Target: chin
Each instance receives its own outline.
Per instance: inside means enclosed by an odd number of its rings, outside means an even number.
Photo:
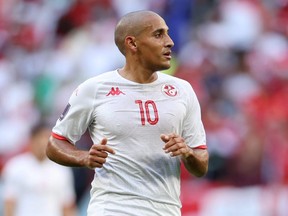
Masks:
[[[171,67],[170,63],[169,65],[164,66],[160,69],[162,70],[166,70],[170,68]]]
[[[150,68],[154,71],[161,71],[169,69],[171,66],[170,61],[168,62],[167,62],[160,64],[157,65],[155,64]]]

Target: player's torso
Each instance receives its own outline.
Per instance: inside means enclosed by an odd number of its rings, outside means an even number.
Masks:
[[[172,80],[168,80],[160,79],[150,84],[138,84],[124,80],[120,80],[116,79],[114,82],[112,81],[103,82],[97,91],[95,107],[92,126],[99,135],[106,136],[112,140],[113,137],[122,138],[133,135],[134,136],[138,135],[141,136],[157,133],[180,133],[181,127],[187,111],[185,101],[183,97],[183,93],[178,83]]]
[[[105,197],[106,204],[110,203],[113,209],[123,208],[127,203],[122,201],[120,205],[111,204],[108,195],[114,197],[114,194],[123,194],[128,197],[142,197],[140,200],[146,199],[158,203],[165,203],[165,209],[174,208],[179,209],[179,192],[180,194],[179,182],[180,162],[178,157],[172,157],[164,152],[163,148],[164,142],[160,139],[160,134],[166,134],[174,132],[181,134],[183,122],[187,111],[186,96],[178,82],[173,79],[165,79],[160,75],[157,81],[149,84],[138,84],[119,78],[111,78],[111,80],[102,81],[96,92],[93,116],[93,120],[90,127],[90,132],[94,143],[98,143],[104,136],[108,138],[108,145],[114,149],[117,154],[109,156],[102,169],[96,169],[96,177],[92,186],[96,189],[93,192],[92,202],[97,202]],[[149,212],[149,209],[154,208],[149,205],[143,204],[143,209]]]

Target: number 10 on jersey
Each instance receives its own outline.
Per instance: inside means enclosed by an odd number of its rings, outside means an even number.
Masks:
[[[144,126],[146,123],[147,122],[151,125],[155,125],[158,123],[159,119],[158,112],[156,104],[153,100],[141,101],[143,100],[135,100],[135,103],[138,104],[139,108],[140,116],[141,120],[141,124]]]

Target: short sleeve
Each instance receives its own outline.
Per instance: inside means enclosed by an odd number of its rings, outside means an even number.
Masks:
[[[187,111],[183,126],[183,131],[182,135],[186,142],[191,148],[195,148],[201,146],[206,145],[206,136],[205,131],[201,117],[201,110],[199,102],[197,97],[191,85],[187,82],[185,87],[187,100]]]
[[[78,86],[78,87],[71,95],[67,105],[63,112],[57,121],[55,126],[53,127],[52,132],[57,135],[64,137],[70,142],[74,144],[78,141],[85,132],[89,126],[92,120],[93,110],[94,112],[95,87],[94,89],[90,79]]]

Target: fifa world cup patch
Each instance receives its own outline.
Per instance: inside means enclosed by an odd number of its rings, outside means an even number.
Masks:
[[[64,118],[68,112],[71,106],[69,103],[68,103],[65,108],[63,112],[60,116],[59,119],[60,121],[64,119]]]

